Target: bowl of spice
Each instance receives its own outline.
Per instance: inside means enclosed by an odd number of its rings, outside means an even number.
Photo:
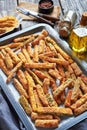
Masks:
[[[40,13],[48,14],[52,12],[54,7],[54,4],[52,0],[40,0],[39,3],[38,8]]]

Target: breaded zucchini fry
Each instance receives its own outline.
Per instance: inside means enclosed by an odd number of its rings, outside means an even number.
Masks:
[[[63,51],[52,38],[48,36],[47,38],[46,36],[46,41],[49,42],[54,45],[55,48],[64,58],[65,59],[67,60],[71,57]]]
[[[35,70],[32,71],[41,79],[44,79],[48,77],[41,71],[35,69]]]
[[[41,85],[42,87],[42,82],[37,76],[34,72],[29,69],[26,71],[28,71],[35,81],[36,83]]]
[[[36,109],[36,102],[33,90],[34,90],[34,82],[32,78],[26,70],[25,72],[25,76],[27,80],[28,84],[28,92],[30,99],[30,103],[33,111],[37,110]]]
[[[27,61],[23,53],[22,52],[18,52],[18,54],[17,54],[19,58],[23,63],[27,62]]]
[[[78,115],[86,111],[87,109],[87,101],[79,107],[74,110],[74,114],[77,115]]]
[[[48,52],[46,52],[42,54],[39,54],[39,58],[44,56],[53,57],[57,55],[53,52],[51,51],[50,51]]]
[[[22,42],[26,41],[26,40],[31,38],[33,36],[37,34],[33,34],[31,35],[25,36],[16,38],[15,37],[14,42]]]
[[[35,122],[35,126],[37,127],[50,128],[54,128],[58,127],[58,123],[59,124],[57,119],[53,119],[49,120],[45,119],[47,120],[43,120],[37,119]]]
[[[62,78],[59,74],[56,68],[54,69],[49,69],[48,73],[53,77],[57,79],[62,80]]]
[[[80,87],[84,94],[86,94],[87,92],[87,85],[82,81],[81,77],[78,77],[80,82]]]
[[[32,56],[33,58],[33,50],[29,44],[26,49],[27,49],[27,51],[31,58]]]
[[[79,94],[80,90],[79,92],[80,88],[80,84],[79,79],[75,79],[77,80],[74,82],[74,87],[72,91],[72,94],[71,99],[72,103],[76,101],[79,97],[80,92]]]
[[[43,106],[43,105],[40,99],[36,90],[33,90],[36,103],[37,107],[39,107]]]
[[[42,87],[45,94],[47,94],[49,90],[50,80],[49,78],[45,78],[43,82],[43,83]]]
[[[76,76],[80,76],[82,73],[82,72],[79,66],[75,63],[75,62],[71,64],[71,66]]]
[[[17,43],[13,43],[2,46],[0,46],[0,50],[3,49],[7,48],[7,47],[11,48],[15,48],[23,43],[19,42]]]
[[[22,66],[22,62],[20,61],[13,69],[10,73],[7,78],[6,83],[9,83],[12,78],[18,69]]]
[[[38,119],[42,119],[45,120],[43,119],[49,120],[53,119],[53,116],[49,114],[50,115],[46,114],[40,114],[33,112],[31,114],[31,119],[34,120]]]
[[[7,53],[5,56],[4,60],[7,67],[7,68],[11,70],[13,67],[13,62],[9,54]]]
[[[79,107],[87,101],[87,94],[85,94],[73,104],[69,107],[72,107],[70,108],[74,110]]]
[[[33,56],[33,60],[34,62],[38,62],[39,59],[38,54],[38,45],[35,45],[34,48]]]
[[[28,94],[26,92],[24,88],[23,90],[23,87],[21,83],[15,78],[14,77],[13,82],[15,87],[18,91],[20,94],[20,95],[24,95],[26,97],[24,98],[29,98]]]
[[[19,61],[20,63],[20,60],[16,54],[8,47],[4,49],[6,50],[6,52],[10,55],[16,65]]]
[[[28,101],[25,97],[24,95],[20,96],[19,101],[19,102],[25,111],[27,115],[30,115],[32,111],[32,109]]]
[[[27,62],[30,63],[33,61],[31,60],[30,56],[25,48],[21,48],[23,49],[21,50],[25,57]]]
[[[5,64],[3,59],[0,58],[0,67],[4,73],[8,76],[10,73],[9,69],[7,68]]]
[[[60,116],[63,115],[71,115],[69,116],[73,115],[72,110],[70,108],[56,107],[38,107],[36,110],[36,112],[43,114],[55,114]]]
[[[57,107],[58,107],[57,103],[56,102],[52,96],[48,93],[46,95],[47,101],[48,99],[49,106],[54,107],[52,106]]]
[[[48,102],[46,98],[46,96],[43,91],[42,87],[39,85],[37,85],[36,88],[38,95],[41,101],[44,106],[49,106]]]
[[[29,68],[42,69],[46,69],[55,68],[56,66],[56,64],[54,63],[49,63],[45,62],[47,63],[26,63],[24,64],[25,68]]]
[[[17,74],[17,76],[19,80],[23,86],[23,87],[26,91],[28,88],[28,84],[24,74],[22,70],[19,69],[16,74]]]
[[[67,87],[73,83],[73,80],[72,79],[68,79],[60,85],[53,93],[55,97],[59,96],[65,89]]]
[[[67,61],[57,58],[53,58],[45,56],[40,56],[39,58],[45,61],[52,62],[50,63],[55,63],[59,65],[67,66],[67,64],[68,66]]]
[[[45,30],[44,30],[40,33],[42,34],[38,34],[40,35],[32,42],[33,47],[34,46],[37,44],[39,44],[39,41],[45,38],[48,34],[49,33]]]
[[[40,54],[44,53],[45,49],[45,41],[44,40],[40,40],[39,43],[39,50],[38,48],[39,52],[38,50],[39,54]]]
[[[64,102],[65,107],[70,107],[71,103],[72,90],[69,90],[65,100],[65,104]]]

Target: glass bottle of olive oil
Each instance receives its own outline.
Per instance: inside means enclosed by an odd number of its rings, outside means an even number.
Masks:
[[[81,19],[80,24],[77,28],[73,29],[72,30],[69,36],[69,43],[73,51],[79,54],[85,54],[83,53],[87,52],[87,12],[83,12],[82,15]]]
[[[70,46],[74,52],[82,54],[80,53],[83,53],[87,51],[87,28],[85,27],[80,26],[80,27],[77,28],[72,30],[69,37],[69,42]]]

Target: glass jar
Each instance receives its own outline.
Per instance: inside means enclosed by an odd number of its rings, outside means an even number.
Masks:
[[[87,28],[85,27],[80,26],[80,27],[77,28],[72,30],[69,37],[69,42],[70,46],[74,52],[79,53],[83,53],[87,51]]]
[[[69,38],[69,42],[70,46],[74,52],[81,54],[86,52],[87,50],[87,12],[83,12],[82,15],[80,22],[80,24],[75,28],[71,31]]]

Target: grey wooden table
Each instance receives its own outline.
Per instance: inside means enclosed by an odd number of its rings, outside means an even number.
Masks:
[[[87,0],[53,0],[55,6],[56,5],[60,5],[61,9],[61,13],[60,17],[62,17],[63,14],[68,10],[72,10],[76,11],[77,15],[77,19],[79,19],[77,21],[78,23],[81,18],[82,12],[87,11]],[[37,3],[40,1],[38,0],[0,0],[0,11],[5,10],[14,10],[20,2],[30,2]],[[21,25],[22,23],[22,28],[25,28],[31,26],[35,24],[39,24],[37,22],[33,21],[34,22],[30,21],[22,21]]]

